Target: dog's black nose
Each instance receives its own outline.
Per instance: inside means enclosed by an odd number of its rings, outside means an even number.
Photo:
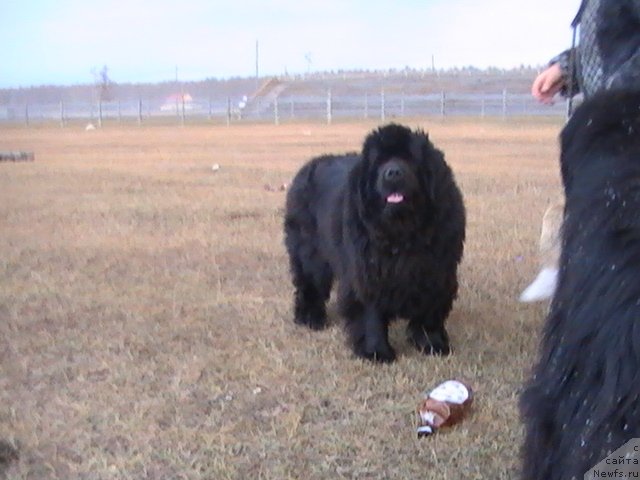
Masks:
[[[395,181],[400,180],[403,176],[403,171],[398,164],[392,163],[385,168],[383,175],[384,180],[389,181]]]

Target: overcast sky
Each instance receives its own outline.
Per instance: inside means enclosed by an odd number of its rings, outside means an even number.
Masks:
[[[149,82],[175,79],[176,71],[180,80],[198,80],[210,77],[253,76],[256,68],[256,40],[259,45],[259,71],[261,75],[345,69],[430,68],[433,56],[437,68],[472,65],[482,68],[490,66],[505,67],[542,64],[569,45],[571,37],[570,23],[580,0],[397,0],[393,1],[357,0],[154,0],[0,0],[0,88],[49,84],[92,83],[92,72],[106,65],[114,82]]]

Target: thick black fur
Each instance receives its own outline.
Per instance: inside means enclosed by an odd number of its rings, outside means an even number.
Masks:
[[[357,356],[379,361],[394,361],[395,353],[388,340],[388,323],[396,317],[408,318],[408,334],[415,345],[426,353],[448,354],[450,350],[448,335],[444,325],[458,291],[457,268],[462,256],[465,231],[465,212],[462,196],[441,151],[437,150],[422,131],[413,131],[400,125],[390,124],[372,132],[366,139],[361,154],[317,157],[305,165],[294,178],[287,196],[284,230],[295,292],[294,309],[295,321],[315,329],[322,329],[327,323],[325,306],[334,280],[338,280],[338,304],[341,315],[345,317],[353,349]],[[388,202],[389,194],[402,194],[402,202]]]
[[[566,199],[559,281],[544,330],[539,361],[521,399],[521,409],[526,428],[524,451],[523,478],[530,480],[582,479],[586,471],[629,440],[640,436],[640,92],[601,94],[581,106],[564,129],[561,138],[561,167]]]

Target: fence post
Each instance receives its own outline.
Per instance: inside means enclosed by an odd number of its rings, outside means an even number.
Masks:
[[[184,94],[182,95],[181,110],[181,114],[180,121],[181,126],[184,126],[185,124],[185,101]]]
[[[327,93],[326,107],[327,123],[329,126],[332,122],[332,94],[330,88]]]
[[[290,117],[292,120],[295,116],[294,109],[294,102],[293,97],[290,97]]]
[[[486,100],[483,94],[481,101],[481,111],[480,116],[481,114],[481,118],[484,118],[486,114]]]
[[[61,100],[60,103],[60,126],[63,128],[65,126],[64,113],[64,101]]]
[[[369,111],[368,93],[365,93],[364,112],[364,119],[368,119],[369,115],[368,109]]]
[[[230,126],[231,122],[231,100],[229,96],[227,99],[227,104],[226,121],[226,125],[229,126]]]
[[[99,128],[102,128],[103,117],[102,106],[102,101],[100,98],[98,105],[98,124]]]
[[[381,118],[381,122],[385,122],[385,93],[383,88],[381,91],[381,108],[380,112]]]
[[[443,117],[443,119],[446,115],[446,95],[444,91],[442,91],[441,94],[440,109],[441,117]]]
[[[211,121],[212,119],[212,101],[211,94],[209,94],[208,103],[208,120]]]
[[[141,97],[138,101],[138,126],[141,126],[142,124],[142,102]]]
[[[274,119],[275,125],[279,125],[279,110],[278,106],[279,102],[278,103],[278,98],[277,96],[274,100]]]
[[[503,118],[506,118],[507,114],[507,90],[505,89],[503,90],[502,107],[502,114]]]
[[[400,105],[400,116],[403,117],[405,116],[405,103],[404,90],[401,94]]]
[[[25,124],[28,128],[29,124],[29,106],[28,102],[25,106]]]

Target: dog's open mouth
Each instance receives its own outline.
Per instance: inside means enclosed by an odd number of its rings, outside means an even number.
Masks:
[[[396,204],[400,203],[404,201],[404,196],[400,193],[394,192],[387,196],[386,199],[387,203]]]

